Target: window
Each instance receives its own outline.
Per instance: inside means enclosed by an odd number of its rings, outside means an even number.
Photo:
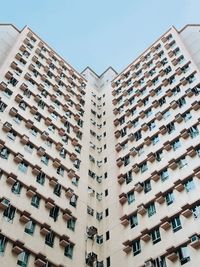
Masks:
[[[73,255],[73,246],[74,248],[73,244],[70,244],[65,247],[64,255],[69,258],[72,259]]]
[[[174,130],[175,132],[175,126],[173,122],[172,122],[167,125],[166,126],[168,134],[171,134]]]
[[[38,195],[34,195],[31,200],[31,205],[37,208],[39,208],[40,201],[41,199]]]
[[[179,139],[175,140],[172,144],[172,146],[174,150],[175,151],[182,146],[181,145],[181,144]]]
[[[125,175],[126,184],[129,184],[132,180],[132,171],[128,171]]]
[[[187,164],[187,161],[185,157],[183,157],[179,159],[177,163],[178,163],[179,168],[183,168],[183,167],[187,166],[188,162]]]
[[[106,267],[110,267],[111,266],[111,262],[110,257],[107,257],[106,260]]]
[[[165,197],[166,203],[168,206],[174,202],[175,198],[173,192],[168,192]]]
[[[166,169],[165,169],[161,171],[160,174],[160,178],[162,182],[163,182],[169,178],[168,170]]]
[[[141,131],[137,131],[134,135],[135,137],[136,142],[137,141],[142,138],[142,136]]]
[[[4,95],[8,98],[10,98],[11,97],[13,92],[9,89],[7,87],[4,91]]]
[[[100,221],[103,219],[103,212],[97,212],[96,214],[96,218],[99,222]]]
[[[128,193],[127,194],[128,204],[130,204],[135,201],[135,199],[134,192],[130,192]]]
[[[21,190],[22,186],[20,182],[18,181],[16,181],[13,185],[11,189],[12,193],[17,194],[15,195],[20,195]]]
[[[147,163],[148,162],[144,162],[144,163],[140,165],[140,169],[141,173],[145,172],[148,168]]]
[[[110,232],[108,230],[106,233],[106,240],[109,240],[110,238]]]
[[[54,191],[53,191],[55,195],[60,196],[61,194],[61,188],[62,188],[60,184],[57,183],[54,188]]]
[[[150,191],[151,191],[152,187],[151,189],[151,180],[150,179],[145,181],[144,182],[144,192],[147,193]]]
[[[130,227],[133,228],[138,225],[138,221],[137,214],[135,214],[131,216],[129,220],[130,222]]]
[[[1,101],[0,102],[0,112],[4,112],[5,108],[6,110],[7,105]]]
[[[29,153],[32,154],[34,146],[30,143],[28,143],[24,146],[24,150]]]
[[[59,214],[59,207],[55,205],[54,207],[50,209],[50,211],[49,216],[54,219],[54,223],[57,219]]]
[[[42,117],[39,113],[36,113],[34,117],[34,119],[38,121],[39,123]]]
[[[186,183],[185,181],[185,186],[186,192],[189,192],[195,189],[195,184],[193,180],[194,179],[189,179]]]
[[[19,162],[18,168],[21,172],[26,173],[28,168],[28,164],[24,163],[26,162],[21,162],[20,164]]]
[[[152,141],[153,145],[154,145],[159,142],[159,137],[160,136],[156,135],[152,137]]]
[[[67,223],[67,228],[73,231],[75,230],[75,228],[76,220],[73,218],[72,218],[68,220]]]
[[[0,156],[4,159],[8,159],[10,153],[8,149],[4,147],[4,149],[3,147],[0,151]]]
[[[29,254],[26,252],[25,251],[21,252],[18,256],[17,266],[18,265],[23,267],[27,267],[28,266],[28,262]]]
[[[58,174],[63,177],[64,175],[64,168],[60,166],[60,167],[57,168],[57,174]]]
[[[94,209],[89,206],[87,206],[87,214],[91,215],[92,217],[94,214]]]
[[[18,114],[14,116],[13,121],[18,124],[20,124],[22,120],[21,116],[19,116]]]
[[[189,251],[188,250],[187,246],[181,246],[178,251],[179,258],[181,265],[182,265],[190,261]]]
[[[6,242],[6,237],[5,237],[2,235],[0,235],[0,255],[4,255],[3,254],[5,250]]]
[[[19,104],[19,106],[22,110],[26,110],[27,104],[23,101],[22,100]]]
[[[42,172],[41,172],[37,175],[36,180],[39,184],[44,185],[45,179],[45,174]]]
[[[11,130],[12,131],[9,131],[7,135],[8,139],[12,140],[10,141],[15,141],[16,135],[16,133]]]
[[[109,214],[109,210],[107,209],[109,208],[105,209],[105,216],[107,217]]]
[[[172,218],[171,222],[172,226],[173,232],[176,232],[182,228],[180,218],[179,216]]]
[[[160,151],[158,151],[155,153],[155,157],[158,162],[160,162],[163,158],[163,152],[161,149]]]
[[[190,112],[191,111],[186,111],[188,112],[185,112],[182,116],[185,122],[186,122],[192,118],[192,116]]]
[[[192,126],[194,127],[190,127],[188,130],[191,138],[194,138],[199,135],[199,131],[197,127],[198,126]]]
[[[97,235],[96,238],[96,243],[98,244],[102,244],[103,242],[103,235]]]
[[[153,216],[156,212],[155,204],[154,203],[150,203],[152,204],[149,204],[147,208],[148,216],[149,217]]]
[[[108,196],[108,189],[106,189],[105,192],[105,196]]]
[[[5,209],[3,213],[3,217],[5,217],[6,221],[11,222],[12,223],[14,218],[16,209],[11,205],[9,203],[9,206]]]
[[[34,222],[31,220],[27,222],[25,226],[25,231],[24,229],[25,233],[26,233],[30,235],[33,235],[35,228],[36,225],[35,222]]]
[[[195,219],[200,219],[200,206],[198,205],[192,208],[192,210],[193,214]]]
[[[53,247],[54,243],[55,235],[53,231],[50,231],[45,237],[45,244],[51,247]]]
[[[159,242],[160,240],[161,242],[161,238],[159,228],[154,229],[151,233],[151,236],[153,245]]]
[[[134,240],[132,246],[133,251],[133,255],[135,256],[141,252],[140,240]]]
[[[31,127],[30,132],[33,136],[37,136],[38,131],[34,128],[32,128]]]
[[[45,164],[46,165],[48,165],[49,160],[48,156],[44,155],[41,157],[41,162]]]
[[[77,201],[78,197],[74,194],[73,195],[70,199],[70,200],[69,204],[74,207],[76,207],[77,203]]]

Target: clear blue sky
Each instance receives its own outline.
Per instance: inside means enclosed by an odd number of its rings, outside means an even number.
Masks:
[[[134,58],[146,48],[172,25],[176,26],[179,29],[188,23],[200,23],[200,0],[5,0],[1,2],[1,13],[0,17],[2,23],[13,23],[20,29],[27,25],[34,31],[80,72],[88,65],[100,74],[110,65],[118,71],[120,71],[135,59]]]

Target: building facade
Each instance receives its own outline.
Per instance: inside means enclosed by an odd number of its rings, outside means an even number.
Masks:
[[[57,267],[75,267],[92,266],[96,267],[123,266],[147,267],[198,266],[200,261],[200,137],[199,133],[200,81],[200,25],[188,25],[179,31],[172,27],[119,74],[110,67],[99,77],[89,66],[80,74],[27,26],[20,31],[11,24],[1,24],[0,29],[0,193],[0,267],[24,266]]]

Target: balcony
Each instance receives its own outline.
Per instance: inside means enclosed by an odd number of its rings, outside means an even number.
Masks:
[[[173,159],[168,162],[169,166],[170,169],[175,170],[178,166],[178,165],[174,159]]]
[[[130,149],[130,155],[133,157],[137,155],[137,150],[135,148],[131,148],[133,149]]]
[[[42,156],[45,154],[45,149],[43,147],[39,147],[37,150],[37,155]]]
[[[18,93],[15,97],[15,101],[18,103],[20,103],[23,99],[23,97],[19,94]]]
[[[141,216],[145,215],[147,211],[146,210],[146,209],[143,204],[141,205],[139,205],[138,208],[138,212]]]
[[[35,165],[34,167],[33,165],[32,172],[33,174],[37,176],[41,171],[41,167],[37,165]]]
[[[160,176],[157,171],[153,171],[155,172],[151,173],[151,179],[155,182],[159,180]]]
[[[163,144],[164,148],[166,151],[170,151],[172,148],[172,147],[169,141],[168,141]]]
[[[29,222],[31,214],[27,211],[25,209],[21,214],[19,220],[21,221],[19,222],[25,223]]]
[[[14,158],[14,161],[19,164],[20,163],[23,161],[24,157],[22,154],[18,153],[17,153]]]
[[[154,162],[156,158],[154,153],[152,152],[147,155],[147,160],[152,163]]]
[[[5,82],[1,82],[0,85],[0,89],[1,91],[5,91],[6,88],[7,90],[7,84]]]
[[[5,122],[3,125],[2,129],[6,132],[7,132],[11,131],[12,127],[12,126],[9,122]]]
[[[16,108],[12,107],[9,112],[10,115],[14,117],[18,114],[18,110]]]
[[[128,121],[127,124],[127,126],[129,129],[133,126],[132,121]]]
[[[72,199],[71,198],[74,194],[74,190],[70,188],[68,188],[65,193],[65,194],[68,199]]]
[[[187,129],[183,129],[180,133],[180,135],[183,139],[187,139],[189,137],[189,133],[188,133]]]
[[[13,253],[18,255],[22,252],[24,251],[24,243],[18,240],[16,240],[13,245],[12,251]]]
[[[50,233],[51,229],[50,225],[49,225],[45,223],[41,225],[40,233],[45,236]]]
[[[34,124],[33,121],[29,120],[26,120],[25,126],[29,129],[33,127]]]
[[[120,218],[121,224],[125,227],[129,225],[129,219],[127,215],[125,215]]]
[[[127,195],[124,193],[123,193],[119,195],[119,201],[121,205],[124,205],[127,201]]]
[[[59,168],[61,165],[61,161],[57,158],[55,158],[53,162],[53,166],[56,168]]]
[[[55,204],[54,200],[50,198],[48,198],[45,202],[45,207],[49,209],[50,209],[54,208]]]
[[[136,186],[134,187],[135,191],[139,193],[142,192],[143,188],[143,186],[140,182],[134,185]]]
[[[118,177],[118,182],[120,185],[124,183],[125,182],[125,178],[123,174],[120,174]]]
[[[121,151],[122,147],[120,143],[119,143],[115,145],[115,149],[117,152]]]
[[[198,101],[196,101],[191,104],[192,108],[196,111],[199,109],[200,105]]]
[[[69,237],[65,235],[62,235],[60,238],[60,243],[59,241],[60,246],[65,247],[70,244],[69,239]]]
[[[15,184],[17,180],[17,176],[15,174],[11,173],[7,176],[6,181],[7,183],[11,185],[14,185]]]
[[[44,140],[48,140],[46,139],[50,136],[49,135],[45,130],[43,133],[42,131],[41,138]]]
[[[156,197],[156,202],[160,204],[163,204],[165,200],[166,199],[162,196],[162,192],[160,192],[155,195]]]
[[[123,165],[123,161],[120,157],[119,159],[117,159],[116,163],[119,168]]]
[[[166,231],[169,229],[170,229],[171,225],[168,221],[164,221],[161,225],[160,227]]]
[[[3,196],[0,200],[0,209],[4,211],[6,209],[7,209],[10,204],[10,200],[4,197]]]
[[[169,97],[171,97],[173,94],[172,90],[170,89],[169,88],[166,92],[166,95]]]
[[[72,218],[71,213],[72,212],[68,209],[66,209],[63,213],[63,219],[67,221],[71,219]]]
[[[137,165],[139,164],[136,164],[132,166],[132,171],[136,173],[138,173],[140,170],[139,166]]]
[[[27,196],[32,197],[36,194],[36,188],[32,186],[29,186],[27,189],[26,194]]]
[[[49,180],[49,184],[54,187],[58,184],[57,183],[58,179],[54,177],[51,177]]]

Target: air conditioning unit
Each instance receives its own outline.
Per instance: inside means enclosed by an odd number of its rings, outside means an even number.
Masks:
[[[91,267],[93,267],[94,262],[97,261],[97,255],[95,253],[91,252],[87,254],[86,257],[86,264]]]
[[[89,226],[91,227],[87,227],[86,233],[87,231],[87,235],[90,239],[91,238],[95,237],[93,236],[97,234],[97,228],[93,226]]]

